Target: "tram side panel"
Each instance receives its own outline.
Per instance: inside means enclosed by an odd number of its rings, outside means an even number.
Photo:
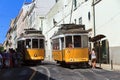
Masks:
[[[25,59],[28,60],[44,60],[45,55],[44,54],[44,49],[28,49],[27,48],[26,53]]]
[[[88,62],[89,58],[88,60],[88,48],[67,48],[64,50],[64,54],[63,58],[66,63],[75,63]]]
[[[63,50],[57,50],[53,51],[53,58],[55,61],[69,63],[79,63],[88,62],[89,58],[88,52],[88,48],[67,48]]]
[[[53,59],[56,61],[60,61],[60,63],[63,59],[61,58],[63,58],[62,51],[60,50],[55,50],[51,53],[53,53]]]

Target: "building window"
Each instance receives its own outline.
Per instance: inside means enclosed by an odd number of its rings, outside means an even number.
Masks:
[[[58,1],[59,0],[56,0],[56,4]]]
[[[76,24],[76,19],[74,19],[74,23]]]
[[[88,20],[90,20],[91,16],[90,17],[90,12],[88,12]]]
[[[82,17],[80,17],[79,20],[79,24],[82,24]]]
[[[73,0],[74,9],[76,9],[77,5],[77,1],[75,0]]]

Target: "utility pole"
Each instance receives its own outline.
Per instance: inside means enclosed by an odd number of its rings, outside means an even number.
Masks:
[[[94,34],[94,38],[96,35],[96,30],[95,17],[95,5],[99,3],[101,0],[93,0],[92,4],[93,8],[93,22]],[[99,53],[98,51],[99,55],[98,53],[99,57],[99,64],[101,68],[101,57],[100,52],[101,40],[99,42]]]
[[[96,36],[96,30],[95,17],[95,5],[99,3],[101,0],[93,0],[92,4],[93,8],[93,24],[94,32],[94,36]]]

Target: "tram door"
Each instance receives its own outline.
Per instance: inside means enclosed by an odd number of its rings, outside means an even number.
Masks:
[[[101,50],[102,54],[101,57],[102,63],[109,63],[109,45],[108,40],[103,40],[102,42],[102,46]]]
[[[108,40],[104,40],[100,42],[100,41],[94,43],[95,49],[96,49],[97,57],[97,62],[100,63],[109,63],[109,45]]]

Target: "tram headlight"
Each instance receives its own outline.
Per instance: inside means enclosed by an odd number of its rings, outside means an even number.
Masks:
[[[37,54],[34,54],[34,57],[37,57]]]

